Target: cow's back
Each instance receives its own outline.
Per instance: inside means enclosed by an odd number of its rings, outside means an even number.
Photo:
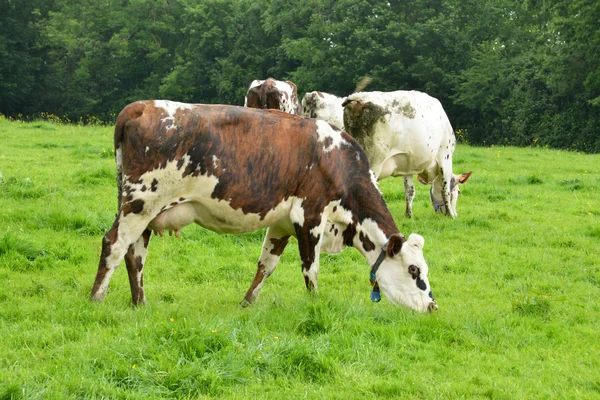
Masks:
[[[134,189],[144,192],[146,201],[152,201],[152,190],[162,202],[165,195],[172,195],[173,199],[184,197],[190,201],[201,201],[200,197],[227,202],[231,208],[263,217],[290,197],[306,198],[310,201],[328,202],[339,196],[342,189],[347,183],[346,175],[359,166],[349,165],[356,158],[352,140],[347,134],[345,143],[354,151],[346,155],[332,150],[339,146],[342,133],[322,122],[273,110],[257,110],[233,106],[201,105],[154,101],[135,103],[125,108],[119,117],[115,135],[115,146],[122,161],[122,175],[135,185]],[[368,172],[368,163],[366,157],[360,168]],[[328,137],[329,133],[338,137]],[[332,174],[337,180],[331,180]]]
[[[392,92],[363,92],[350,95],[344,104],[349,104],[344,111],[345,127],[360,144],[365,148],[374,171],[379,176],[385,162],[391,157],[396,157],[398,169],[410,173],[417,173],[428,167],[437,157],[444,157],[439,153],[452,152],[455,144],[452,128],[440,102],[436,99],[424,93],[415,91],[396,91]]]

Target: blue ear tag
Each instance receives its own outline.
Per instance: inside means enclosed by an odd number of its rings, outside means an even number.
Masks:
[[[370,278],[371,284],[374,288],[371,292],[370,297],[373,303],[374,302],[380,302],[381,300],[381,295],[379,289],[376,285],[376,277],[375,273],[371,272],[370,274]]]
[[[379,291],[377,291],[373,290],[370,295],[372,302],[376,302],[377,303],[381,301],[381,296]]]
[[[436,214],[438,212],[440,207],[438,206],[440,205],[436,204],[434,206]]]

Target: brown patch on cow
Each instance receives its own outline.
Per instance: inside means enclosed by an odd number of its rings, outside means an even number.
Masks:
[[[330,147],[333,143],[333,138],[329,136],[323,140],[323,144],[324,148],[330,148]]]
[[[184,197],[180,197],[179,200],[179,202],[182,202],[186,200]]]
[[[151,190],[152,192],[156,192],[158,184],[158,180],[156,178],[154,179],[153,180],[151,184]]]
[[[398,254],[400,253],[403,243],[406,242],[406,238],[403,235],[399,234],[395,234],[390,236],[387,244],[387,256],[389,257],[393,257]]]
[[[113,225],[109,231],[105,234],[104,238],[108,241],[109,245],[114,245],[114,243],[116,243],[118,236],[119,223],[118,218],[113,224]]]
[[[342,234],[344,240],[344,244],[349,247],[353,247],[353,241],[357,231],[356,229],[356,225],[354,224],[348,224],[346,228]]]
[[[366,102],[347,99],[343,104],[344,110],[344,126],[347,132],[355,138],[363,148],[368,149],[372,147],[373,143],[373,136],[375,131],[375,127],[377,123],[384,120],[384,117],[390,112],[371,102]]]
[[[122,207],[122,211],[124,216],[125,216],[131,213],[136,214],[138,214],[142,212],[145,204],[143,200],[141,199],[136,199],[138,200],[129,201],[125,203]],[[128,198],[130,197],[129,195]]]
[[[285,236],[281,238],[271,238],[270,240],[273,247],[270,252],[272,255],[281,256],[288,242],[290,236]]]
[[[97,300],[101,300],[102,295],[101,293],[99,298],[94,296],[98,294],[102,281],[103,282],[107,272],[108,272],[107,263],[107,259],[111,254],[111,247],[116,243],[118,236],[119,222],[117,218],[113,224],[110,230],[103,236],[102,241],[102,246],[98,269],[94,284],[92,290],[92,298]]]
[[[303,101],[304,101],[305,105],[303,109],[303,113],[309,117],[312,118],[317,118],[316,107],[316,101],[315,94],[316,93],[312,92],[311,93],[307,93]]]
[[[262,84],[249,89],[246,96],[246,106],[250,108],[265,109],[275,109],[284,111],[284,103],[287,102],[292,104],[292,114],[299,114],[301,105],[298,100],[296,85],[290,81],[285,81],[293,91],[290,99],[288,92],[282,92],[276,87],[277,81],[272,78],[267,78]]]
[[[414,119],[416,116],[416,111],[415,109],[409,101],[405,103],[401,103],[400,101],[396,99],[391,103],[391,107],[393,111],[410,119]]]
[[[369,252],[375,250],[376,246],[375,245],[370,239],[370,238],[361,231],[359,235],[359,240],[360,240],[365,251]]]
[[[259,260],[257,271],[255,277],[248,290],[244,297],[244,298],[248,303],[252,303],[254,299],[253,293],[260,283],[263,282],[266,277],[264,274],[264,266]]]

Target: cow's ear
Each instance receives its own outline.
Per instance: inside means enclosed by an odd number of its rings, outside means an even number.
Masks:
[[[422,177],[418,175],[417,178],[418,181],[422,184],[426,185],[429,183],[425,181]]]
[[[406,240],[403,235],[398,234],[394,234],[390,236],[390,237],[387,244],[387,248],[386,252],[388,257],[393,257],[398,254],[400,253],[403,244]]]
[[[461,174],[458,178],[459,183],[462,184],[466,182],[471,175],[472,173],[472,171],[469,171],[469,172]]]

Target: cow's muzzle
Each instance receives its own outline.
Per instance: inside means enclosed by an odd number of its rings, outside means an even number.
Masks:
[[[435,302],[431,302],[428,306],[427,308],[428,312],[433,313],[431,312],[436,312],[438,311],[438,307],[436,303]]]

